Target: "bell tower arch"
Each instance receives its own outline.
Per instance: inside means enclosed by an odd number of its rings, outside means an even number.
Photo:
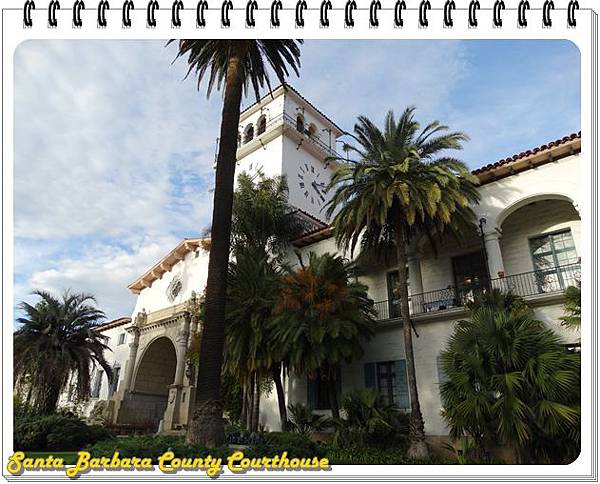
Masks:
[[[237,152],[237,174],[242,172],[255,173],[260,171],[267,176],[285,175],[288,183],[290,204],[325,222],[326,217],[324,208],[330,196],[326,189],[336,164],[329,157],[336,156],[335,148],[337,139],[343,132],[335,123],[319,110],[290,85],[280,86],[241,113],[238,139],[240,139]],[[247,135],[251,129],[253,134],[251,138]]]

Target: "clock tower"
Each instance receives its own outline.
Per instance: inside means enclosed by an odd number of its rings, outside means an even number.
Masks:
[[[326,190],[336,163],[327,161],[328,157],[337,156],[335,152],[336,140],[343,132],[338,126],[294,89],[287,84],[286,87],[280,86],[241,113],[238,140],[236,175],[242,172],[255,173],[260,170],[267,176],[285,175],[288,183],[290,205],[308,213],[319,220],[326,221],[325,206],[331,196]]]

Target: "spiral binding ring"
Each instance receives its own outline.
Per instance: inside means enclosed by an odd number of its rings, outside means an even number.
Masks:
[[[23,23],[25,28],[30,28],[34,25],[33,24],[31,16],[31,10],[35,10],[35,4],[33,0],[26,0],[23,11]]]
[[[76,28],[82,28],[81,11],[83,9],[85,9],[85,6],[83,0],[76,0],[74,4],[73,5],[73,26]]]
[[[56,10],[60,8],[60,4],[58,0],[52,0],[49,5],[48,10],[48,23],[49,27],[57,27]]]
[[[505,4],[503,0],[496,0],[496,1],[493,8],[493,26],[496,27],[501,27],[502,25],[501,11],[506,9],[505,8]]]
[[[281,10],[282,6],[282,1],[280,0],[274,0],[271,6],[271,26],[276,28],[280,27],[279,10]]]
[[[419,26],[424,28],[428,27],[427,11],[431,9],[431,4],[429,0],[422,0],[419,7]]]
[[[528,0],[521,0],[518,7],[518,26],[521,27],[526,27],[527,25],[527,21],[526,17],[525,12],[530,9],[530,5]]]
[[[331,0],[324,0],[321,4],[320,11],[320,26],[324,28],[328,28],[330,24],[328,16],[328,12],[332,7],[332,5]]]
[[[551,0],[547,0],[544,2],[543,9],[543,17],[542,22],[544,27],[551,27],[552,25],[552,21],[550,17],[550,10],[554,10],[554,2]]]
[[[159,5],[157,0],[150,0],[147,7],[147,27],[150,28],[156,28],[155,10],[159,8]]]
[[[354,27],[353,11],[357,8],[357,5],[355,0],[348,0],[345,7],[345,26],[348,27]]]
[[[246,6],[246,27],[248,28],[252,28],[256,26],[254,15],[254,10],[258,8],[258,5],[257,0],[249,0]]]
[[[297,28],[302,28],[305,24],[303,16],[303,11],[307,8],[307,4],[306,0],[298,0],[295,11],[295,24]]]
[[[396,27],[403,27],[402,11],[406,9],[406,4],[404,0],[397,0],[395,5],[394,12],[394,23]]]
[[[122,23],[124,28],[130,28],[132,24],[130,16],[130,10],[134,8],[133,0],[127,0],[123,3],[122,12]]]
[[[172,6],[172,10],[171,23],[173,28],[177,28],[181,27],[181,25],[180,10],[184,8],[183,1],[181,0],[175,0]]]
[[[86,9],[84,0],[74,0],[72,8],[72,28],[81,28],[83,24],[81,12]],[[356,0],[347,0],[345,6],[344,26],[352,29],[355,25],[355,12],[358,8]],[[527,28],[527,12],[531,10],[529,0],[520,0],[517,9],[517,23],[519,28]],[[173,0],[171,12],[171,24],[174,29],[182,26],[181,12],[184,8],[183,0]],[[382,8],[381,0],[372,0],[369,9],[369,27],[378,28],[380,24],[379,12]],[[552,27],[552,13],[555,9],[554,0],[545,0],[542,9],[542,27],[547,28]],[[274,29],[281,26],[280,12],[283,7],[282,0],[273,0],[271,4],[270,24]],[[326,29],[330,26],[329,12],[333,9],[332,0],[322,0],[320,7],[320,26]],[[252,28],[256,26],[255,12],[258,8],[258,0],[248,0],[246,7],[246,28]],[[308,9],[307,0],[297,0],[295,12],[295,26],[300,29],[305,26],[304,11]],[[455,0],[445,0],[443,26],[449,28],[454,26],[453,13],[456,9]],[[23,28],[31,28],[33,24],[31,11],[36,9],[35,0],[25,0],[23,8]],[[58,27],[57,12],[61,8],[59,0],[51,0],[48,6],[48,27],[54,28]],[[404,22],[402,16],[407,7],[405,0],[396,0],[394,11],[394,27],[404,27]],[[429,26],[427,12],[432,9],[430,0],[421,0],[419,7],[419,27],[424,28]],[[481,9],[479,0],[471,0],[468,9],[468,25],[472,28],[478,27],[477,11]],[[107,27],[106,9],[110,9],[108,0],[100,0],[97,9],[97,24],[99,28]],[[221,26],[227,28],[231,26],[230,12],[233,8],[233,0],[224,0],[221,9]],[[159,6],[158,0],[149,0],[147,7],[147,28],[155,28],[157,24],[155,13]],[[502,27],[503,23],[501,15],[506,6],[504,0],[496,0],[493,7],[493,27]],[[196,23],[198,28],[206,26],[205,12],[208,7],[208,0],[199,0],[196,9]],[[122,7],[122,26],[128,29],[132,24],[130,12],[134,7],[133,0],[124,0]],[[575,11],[580,9],[578,0],[570,0],[567,9],[567,26],[571,28],[576,27]]]
[[[370,7],[370,11],[369,22],[370,27],[378,27],[379,25],[379,21],[377,16],[378,12],[381,8],[381,4],[380,0],[373,0],[371,3]]]
[[[97,24],[99,28],[103,28],[107,27],[107,23],[105,11],[110,8],[108,0],[101,0],[98,5],[97,12]]]
[[[575,10],[579,10],[579,4],[577,0],[571,0],[568,5],[567,12],[567,26],[570,27],[576,27]]]
[[[444,26],[447,27],[453,27],[452,11],[455,10],[456,6],[454,0],[447,0],[444,6]]]
[[[227,28],[229,28],[231,24],[229,16],[229,11],[233,8],[233,4],[231,0],[225,0],[222,5],[221,10],[221,23],[222,27]]]
[[[196,23],[197,27],[205,27],[206,25],[206,21],[204,15],[204,11],[208,8],[208,4],[206,0],[199,0],[196,10]]]

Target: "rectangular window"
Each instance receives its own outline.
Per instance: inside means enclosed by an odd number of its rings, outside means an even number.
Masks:
[[[364,364],[365,388],[375,388],[384,398],[387,403],[395,405],[401,409],[406,409],[410,408],[410,401],[408,387],[408,380],[405,360],[395,360],[382,362],[368,363]]]
[[[112,380],[110,384],[109,393],[109,399],[116,392],[118,385],[120,373],[120,368],[121,367],[117,366],[113,368],[113,376]]]
[[[488,271],[484,254],[482,250],[452,258],[452,264],[456,290],[456,297],[457,301],[452,302],[453,305],[457,303],[462,305],[462,302],[472,300],[475,294],[479,293],[487,287]]]
[[[96,377],[92,388],[91,395],[92,398],[99,398],[101,388],[102,384],[102,380],[104,372],[103,370],[99,369],[96,373]]]
[[[534,268],[537,287],[539,292],[550,292],[562,290],[571,285],[575,285],[577,273],[572,265],[579,262],[570,228],[563,231],[543,235],[529,240],[531,254]]]
[[[118,344],[119,345],[121,345],[125,343],[126,335],[126,333],[122,333],[119,335]]]

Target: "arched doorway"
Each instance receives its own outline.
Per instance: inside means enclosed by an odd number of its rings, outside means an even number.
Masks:
[[[166,337],[159,337],[150,343],[144,352],[138,365],[133,386],[133,393],[135,394],[137,419],[138,421],[153,425],[157,428],[160,421],[163,417],[168,402],[169,386],[173,384],[176,370],[177,360],[175,348],[171,340]]]

